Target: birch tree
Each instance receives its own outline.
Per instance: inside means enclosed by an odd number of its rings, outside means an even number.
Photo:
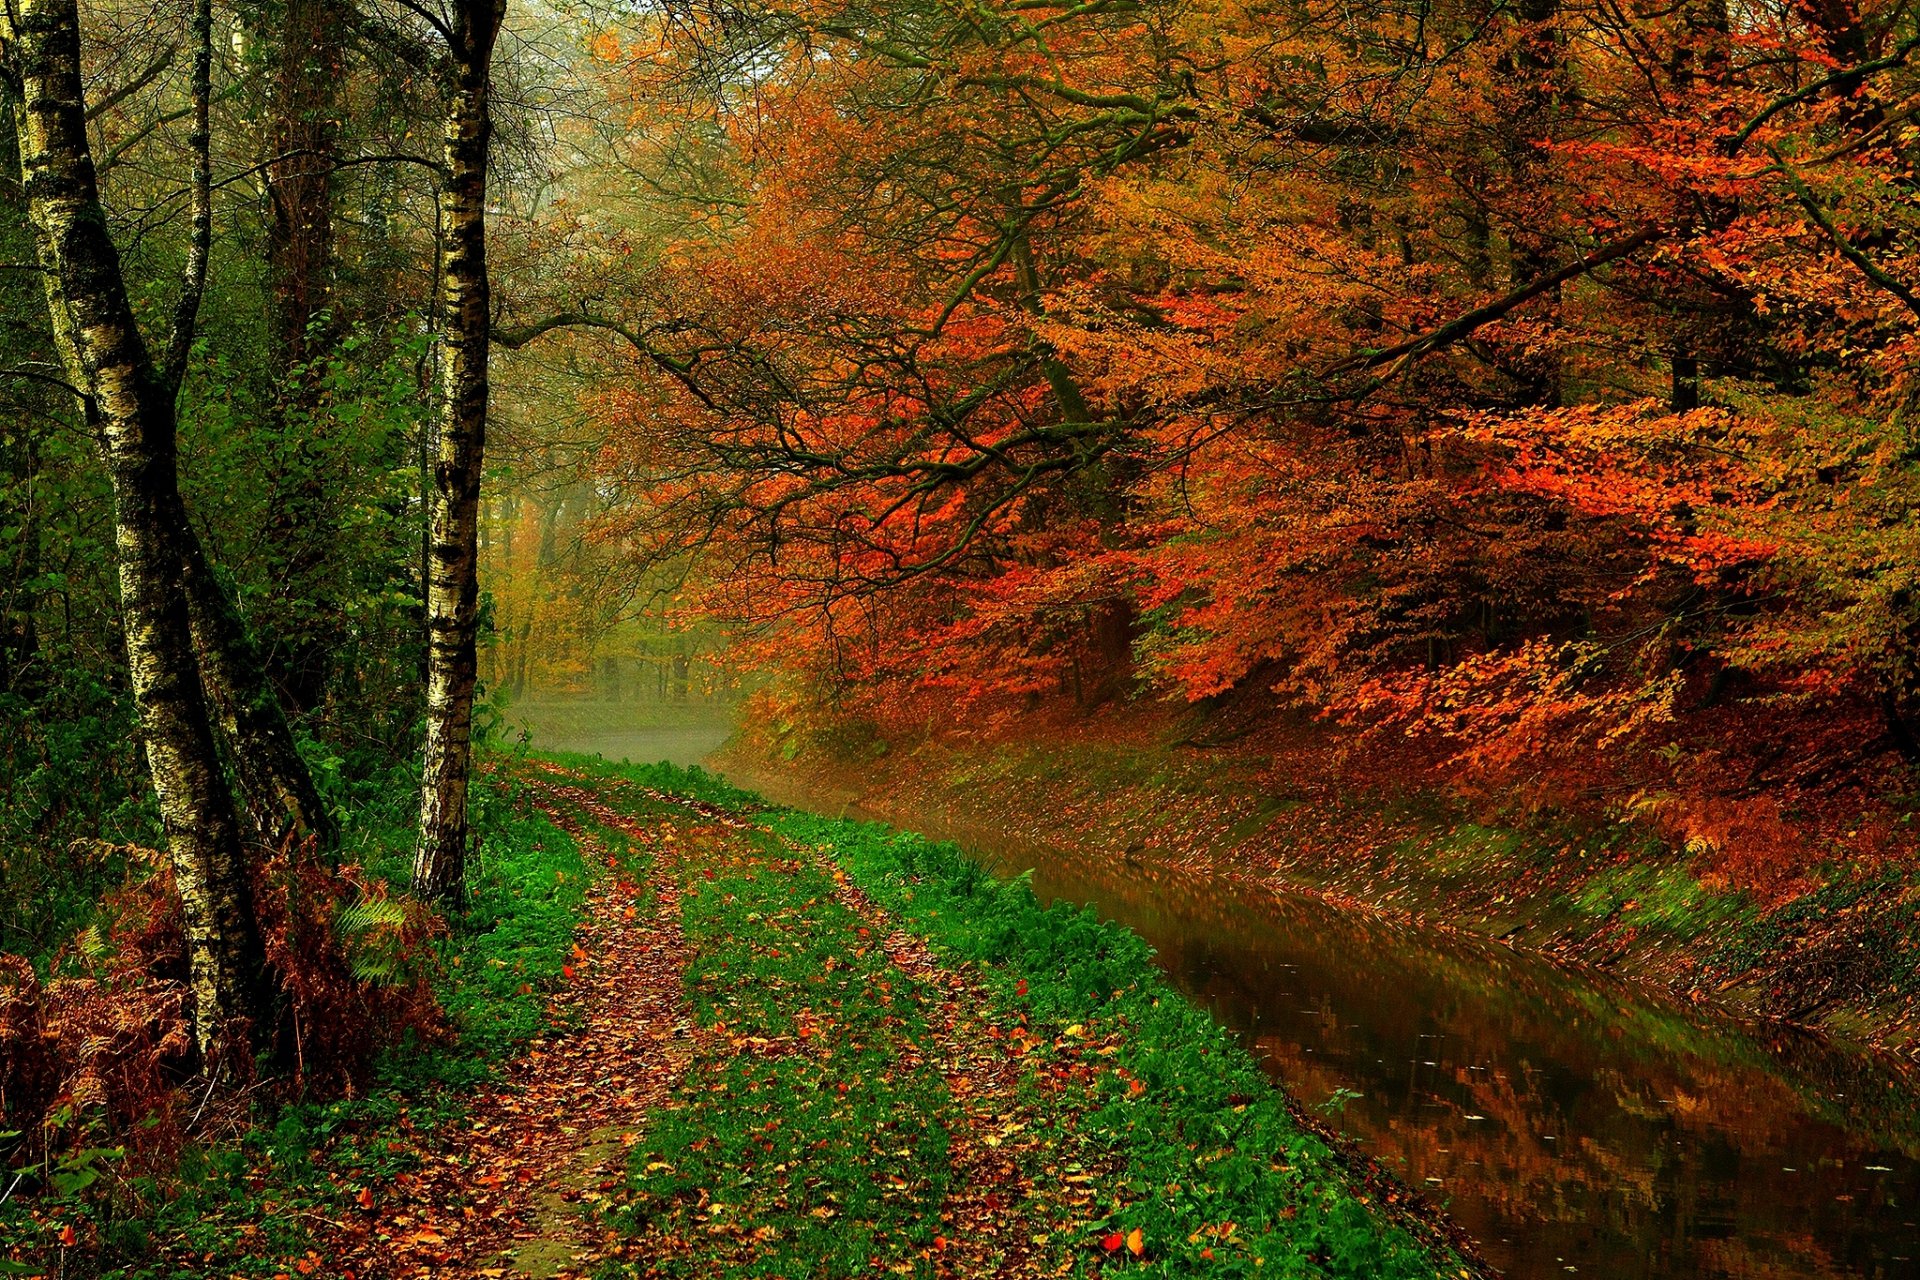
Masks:
[[[13,0],[0,15],[0,59],[15,114],[22,179],[56,345],[99,450],[112,488],[121,611],[129,672],[183,916],[196,1034],[202,1053],[212,1053],[220,1037],[243,1022],[261,1026],[268,1008],[263,948],[249,893],[241,825],[221,764],[195,644],[186,577],[197,546],[182,539],[189,528],[178,482],[176,400],[190,351],[206,277],[211,238],[209,114],[212,18],[210,0],[198,0],[193,14],[191,240],[171,329],[158,359],[139,328],[101,198],[89,139],[76,0]]]
[[[426,500],[428,528],[425,587],[427,622],[426,724],[419,833],[413,868],[415,893],[430,901],[457,903],[463,898],[469,837],[467,813],[479,614],[477,529],[489,394],[490,286],[487,258],[487,177],[492,131],[490,83],[494,48],[504,16],[505,0],[453,0],[438,11],[410,3],[406,7],[433,28],[445,45],[439,68],[445,96],[444,165],[439,200],[441,251],[440,309],[442,326],[440,393]]]

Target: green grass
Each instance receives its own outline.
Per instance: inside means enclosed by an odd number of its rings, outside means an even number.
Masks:
[[[1571,897],[1576,911],[1590,918],[1617,917],[1622,923],[1638,928],[1656,928],[1681,936],[1692,936],[1718,923],[1737,920],[1751,912],[1751,900],[1743,893],[1718,893],[1708,889],[1685,867],[1677,865],[1619,864],[1607,868],[1582,883]]]
[[[832,900],[833,885],[814,868],[775,874],[763,863],[736,862],[708,881],[696,877],[683,901],[684,929],[695,954],[687,979],[698,1026],[726,1028],[718,1038],[775,1042],[793,1052],[761,1054],[724,1051],[698,1054],[680,1093],[697,1104],[664,1113],[635,1162],[635,1199],[629,1221],[650,1218],[683,1232],[710,1231],[722,1254],[670,1258],[666,1275],[792,1277],[859,1274],[871,1257],[902,1255],[931,1246],[949,1176],[945,1082],[926,1060],[930,1031],[917,1002],[853,913]],[[749,1252],[730,1259],[725,1250],[737,1242]]]
[[[1114,1048],[1075,1122],[1117,1171],[1064,1249],[1063,1261],[1081,1273],[1112,1266],[1096,1243],[1105,1232],[1141,1229],[1148,1251],[1127,1269],[1166,1276],[1326,1276],[1389,1280],[1459,1271],[1365,1207],[1328,1147],[1294,1123],[1283,1098],[1230,1033],[1167,986],[1139,937],[1086,911],[1040,904],[1024,881],[998,882],[954,846],[878,826],[755,806],[753,797],[703,773],[653,766],[609,770],[642,785],[746,811],[777,834],[828,857],[876,901],[950,960],[976,963],[987,990],[986,1020],[1025,1023],[1040,1042],[1110,1036]],[[689,988],[703,1019],[740,1017],[763,1034],[791,1025],[790,1001],[801,998],[870,1027],[873,958],[854,947],[845,913],[827,904],[818,872],[798,871],[789,879],[727,874],[689,899],[689,929],[707,942]],[[684,1232],[700,1225],[669,1206],[744,1195],[763,1213],[769,1192],[756,1170],[784,1163],[782,1186],[793,1182],[798,1151],[784,1137],[755,1153],[751,1125],[775,1122],[777,1134],[830,1079],[785,1066],[758,1074],[694,1082],[667,1130],[651,1137],[636,1182],[641,1208]],[[938,1136],[917,1128],[900,1146],[934,1163],[917,1169],[917,1206],[896,1204],[873,1218],[860,1239],[923,1240],[939,1210]],[[911,1072],[887,1071],[884,1059],[922,1033],[911,1015],[896,1009],[892,1039],[861,1033],[855,1058],[834,1065],[833,1084],[855,1063],[886,1078],[890,1110],[939,1106],[940,1096]],[[838,1188],[881,1167],[859,1157],[862,1114],[849,1106],[845,1115],[809,1116],[809,1136],[842,1153],[806,1171]],[[795,1238],[768,1275],[846,1275]],[[829,990],[818,985],[819,968],[830,954],[849,965]],[[900,1263],[912,1274],[931,1264],[910,1255]]]
[[[186,1280],[208,1274],[202,1259],[216,1259],[221,1276],[273,1276],[307,1247],[306,1214],[338,1213],[357,1188],[408,1171],[418,1157],[389,1149],[389,1137],[401,1129],[427,1135],[457,1124],[464,1113],[461,1093],[546,1025],[546,998],[570,950],[590,871],[574,841],[529,805],[509,775],[477,786],[475,818],[481,850],[471,884],[471,907],[445,944],[438,992],[459,1036],[452,1046],[403,1046],[377,1065],[372,1089],[352,1100],[256,1107],[255,1124],[237,1139],[193,1144],[164,1176],[130,1176],[108,1161],[103,1178],[70,1197],[16,1197],[0,1210],[0,1258],[60,1261],[47,1244],[62,1223],[95,1230],[103,1248],[88,1274],[103,1280]],[[368,804],[347,833],[347,844],[375,869],[391,875],[403,871],[410,836],[399,818],[404,806]]]
[[[879,1258],[906,1274],[934,1275],[971,1192],[955,1163],[956,1137],[994,1118],[1017,1117],[1015,1199],[998,1210],[1023,1244],[1066,1273],[1417,1278],[1458,1270],[1362,1204],[1332,1152],[1294,1122],[1283,1099],[1232,1036],[1164,983],[1141,939],[1084,911],[1042,906],[1023,882],[999,883],[953,847],[887,829],[774,809],[700,771],[599,766],[607,798],[651,814],[660,802],[614,786],[615,778],[753,813],[766,832],[728,832],[681,857],[683,927],[693,955],[685,981],[701,1043],[674,1107],[658,1112],[635,1149],[630,1195],[615,1222],[681,1242],[657,1259],[668,1275],[802,1277],[865,1274]],[[110,1252],[96,1274],[121,1280],[181,1280],[206,1273],[255,1278],[278,1274],[307,1247],[304,1216],[346,1214],[355,1192],[408,1172],[463,1115],[462,1094],[547,1024],[545,993],[569,954],[590,871],[578,846],[530,806],[507,771],[483,788],[473,906],[447,944],[441,996],[460,1030],[459,1045],[392,1055],[364,1098],[260,1112],[246,1137],[191,1149],[164,1185],[112,1178],[115,1194],[38,1207],[90,1218]],[[896,968],[860,913],[835,894],[842,874],[898,922],[929,941],[945,971],[967,970],[967,1006]],[[942,1070],[938,1047],[1018,1036],[1023,1045],[1013,1079],[993,1098],[957,1097]],[[399,866],[398,830],[361,833],[359,848]],[[1146,1245],[1139,1260],[1103,1248],[1103,1236],[1139,1229]],[[598,833],[632,864],[646,852],[612,832]]]

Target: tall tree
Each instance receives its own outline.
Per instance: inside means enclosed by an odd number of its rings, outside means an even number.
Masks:
[[[0,693],[22,694],[39,685],[38,579],[41,573],[40,452],[50,405],[60,394],[44,362],[48,357],[44,314],[36,320],[38,290],[29,271],[0,272],[0,343],[8,353],[6,369],[0,372],[0,415]],[[14,186],[10,181],[0,208],[0,252],[9,263],[22,263],[32,256],[32,236]],[[18,173],[11,119],[0,119],[0,164]]]
[[[101,198],[89,139],[76,0],[22,0],[0,15],[0,60],[14,104],[24,192],[35,233],[56,344],[97,441],[111,483],[126,656],[183,912],[197,1039],[206,1053],[236,1020],[265,1024],[264,950],[249,894],[240,823],[223,773],[196,657],[188,597],[180,579],[189,553],[181,538],[189,526],[178,483],[176,401],[203,294],[211,238],[209,118],[212,22],[210,0],[197,0],[193,16],[192,241],[163,361],[156,359],[138,325]]]
[[[282,557],[280,603],[290,614],[274,673],[294,707],[310,712],[324,701],[333,660],[344,639],[343,585],[329,563],[338,517],[324,465],[324,381],[342,326],[335,305],[335,186],[346,72],[347,7],[339,0],[283,0],[261,8],[256,21],[270,50],[267,72],[265,145],[268,354],[276,398],[270,413],[275,427],[288,442],[286,462],[268,479],[274,490],[272,541]]]
[[[505,0],[454,0],[442,14],[425,15],[446,43],[441,71],[446,96],[444,171],[440,196],[442,345],[440,394],[427,500],[427,713],[419,834],[413,870],[415,892],[430,901],[457,902],[464,896],[468,833],[467,802],[471,765],[472,712],[477,673],[478,591],[478,516],[489,396],[490,290],[487,257],[487,174],[492,132],[490,89],[493,53],[505,10]]]

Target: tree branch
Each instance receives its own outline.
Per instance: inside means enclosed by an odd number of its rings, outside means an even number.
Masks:
[[[1778,114],[1836,85],[1900,66],[1920,47],[1920,33],[1900,43],[1889,55],[1857,66],[1838,70],[1803,88],[1778,98],[1750,120],[1727,143],[1726,154],[1730,157],[1737,154],[1761,127]]]
[[[1873,284],[1897,298],[1914,315],[1920,318],[1920,296],[1911,288],[1884,270],[1865,253],[1845,238],[1816,197],[1776,147],[1769,146],[1768,150],[1785,176],[1802,208],[1839,252]]]
[[[589,328],[611,333],[625,340],[635,352],[671,377],[706,407],[717,410],[713,400],[693,379],[693,361],[678,360],[654,346],[646,335],[616,321],[577,311],[556,313],[525,325],[492,329],[489,336],[492,344],[510,350],[517,350],[553,331],[568,328]]]
[[[179,50],[179,45],[170,45],[159,54],[152,63],[128,82],[90,104],[86,112],[86,118],[91,123],[153,82],[170,67]]]
[[[1518,307],[1568,281],[1587,274],[1672,234],[1670,230],[1650,225],[1626,237],[1616,240],[1569,264],[1536,279],[1501,298],[1464,313],[1434,329],[1383,349],[1360,354],[1331,366],[1322,373],[1324,377],[1355,370],[1370,370],[1397,361],[1406,361],[1461,340],[1483,326],[1501,318]]]
[[[193,52],[191,95],[193,124],[189,139],[193,167],[191,179],[191,228],[187,259],[169,337],[160,369],[160,378],[169,401],[177,397],[187,366],[197,328],[197,320],[207,281],[212,235],[211,136],[212,18],[211,0],[196,0],[191,29]]]

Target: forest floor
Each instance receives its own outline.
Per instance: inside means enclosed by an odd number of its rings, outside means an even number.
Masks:
[[[511,766],[518,798],[570,836],[595,874],[542,1026],[442,1124],[386,1123],[355,1141],[383,1146],[378,1171],[335,1179],[335,1202],[304,1254],[276,1273],[349,1277],[832,1276],[1022,1277],[1118,1274],[1320,1274],[1357,1277],[1468,1276],[1480,1271],[1435,1212],[1361,1159],[1328,1145],[1218,1027],[1162,986],[1137,938],[1076,912],[1046,909],[925,840],[763,807],[703,775],[536,759]]]
[[[989,729],[882,736],[850,729],[811,743],[766,724],[741,735],[715,757],[726,772],[778,799],[849,811],[962,839],[990,840],[996,831],[1078,853],[1250,879],[1438,929],[1457,929],[1656,983],[1689,998],[1827,1028],[1903,1050],[1920,1041],[1920,879],[1900,865],[1815,867],[1792,892],[1766,900],[1703,871],[1636,824],[1461,801],[1390,760],[1345,757],[1323,725],[1283,719],[1236,727],[1130,706],[1096,715],[1040,712]]]

